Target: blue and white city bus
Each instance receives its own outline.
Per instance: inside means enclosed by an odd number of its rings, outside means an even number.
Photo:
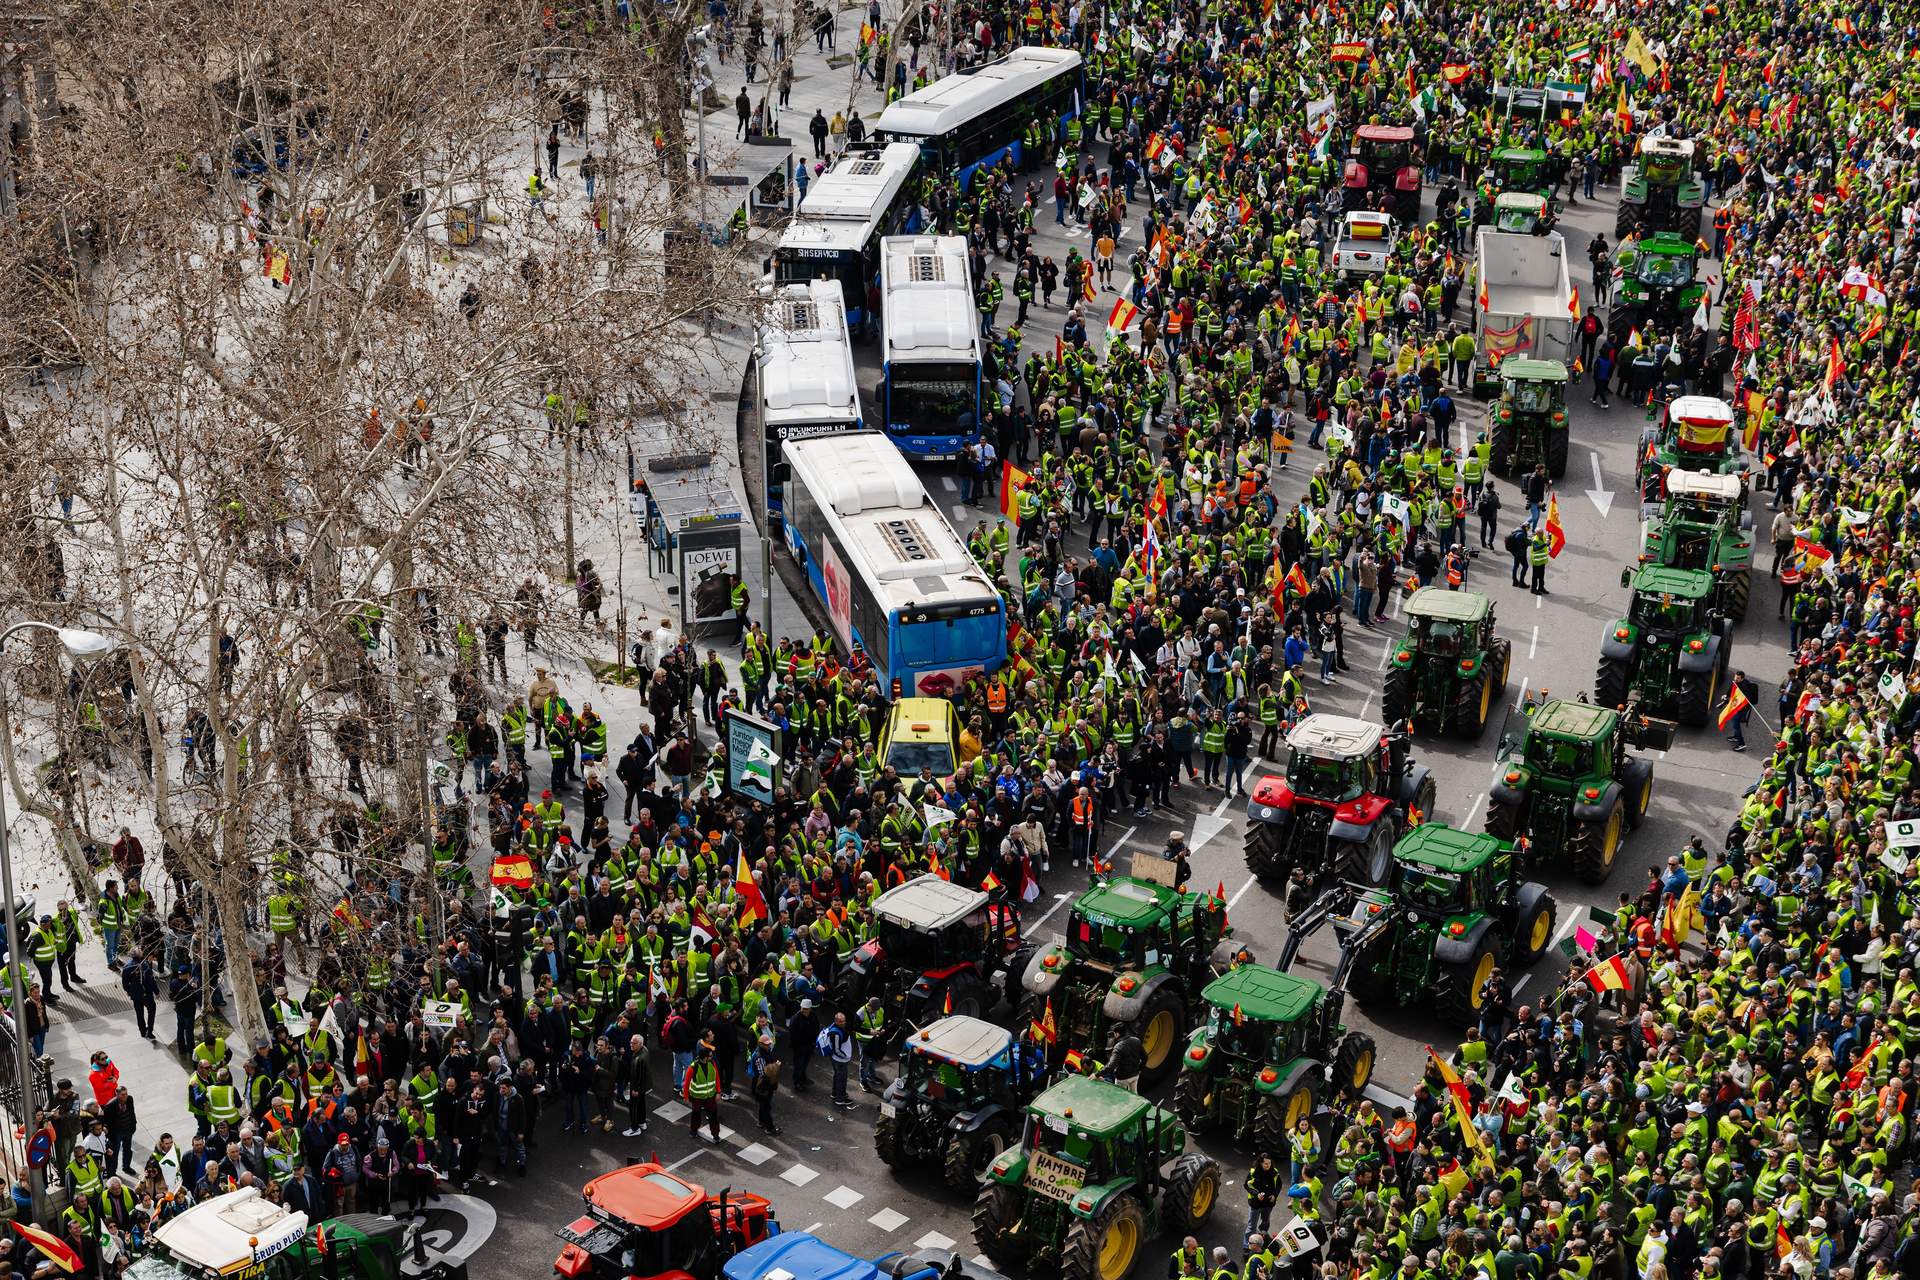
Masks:
[[[1083,61],[1078,51],[1023,45],[1004,57],[973,70],[949,76],[889,104],[874,123],[876,140],[917,143],[928,172],[954,176],[965,191],[978,171],[1010,156],[1017,165],[1023,160],[1026,123],[1036,118],[1047,122],[1049,141],[1056,141],[1066,120],[1079,113]],[[1051,163],[1051,154],[1037,159]]]
[[[1006,659],[1006,629],[1001,598],[925,490],[911,466],[883,434],[861,433],[792,441],[785,449],[789,469],[783,523],[787,544],[828,613],[842,648],[850,653],[858,646],[880,676],[883,689],[897,680],[899,696],[953,696],[972,675],[996,671]]]
[[[964,239],[959,237],[889,237],[882,246],[882,372],[880,391],[882,419],[887,435],[904,455],[921,460],[955,459],[980,436],[985,359]]]
[[[856,333],[868,332],[876,318],[869,315],[869,290],[879,272],[880,242],[884,236],[917,233],[921,224],[911,179],[920,158],[919,149],[909,143],[850,149],[813,183],[773,251],[771,267],[774,286],[820,279],[837,280],[843,291],[849,326]]]
[[[789,441],[861,430],[864,424],[854,360],[841,290],[833,281],[824,279],[779,286],[767,307],[756,346],[756,364],[769,484],[767,500],[770,513],[781,512],[787,470],[783,452]]]

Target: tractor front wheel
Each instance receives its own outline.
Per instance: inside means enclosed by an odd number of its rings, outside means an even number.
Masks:
[[[1521,805],[1504,803],[1497,799],[1490,799],[1485,815],[1484,824],[1485,833],[1503,841],[1514,841],[1521,833]]]
[[[1285,1101],[1276,1095],[1262,1095],[1257,1102],[1252,1121],[1252,1139],[1256,1152],[1271,1152],[1278,1159],[1284,1158],[1291,1146]]]
[[[978,1018],[983,1017],[988,1010],[990,1000],[989,989],[972,973],[962,973],[953,978],[947,993],[951,998],[951,1014]],[[939,1007],[944,1010],[946,1003],[944,999]]]
[[[1552,940],[1556,916],[1556,904],[1550,895],[1543,894],[1532,911],[1518,923],[1518,932],[1514,941],[1518,965],[1531,965],[1543,955]]]
[[[1211,1121],[1210,1106],[1213,1092],[1210,1067],[1195,1067],[1183,1061],[1183,1066],[1177,1077],[1173,1095],[1174,1110],[1190,1131],[1197,1131]]]
[[[1288,853],[1288,828],[1280,824],[1255,819],[1248,828],[1244,842],[1245,863],[1251,873],[1263,882],[1286,875],[1291,869]]]
[[[1566,846],[1568,856],[1574,871],[1587,885],[1601,885],[1608,879],[1618,854],[1624,827],[1624,805],[1617,802],[1603,820],[1576,820]]]
[[[1679,210],[1676,216],[1675,229],[1682,237],[1690,241],[1697,241],[1700,237],[1700,232],[1702,221],[1702,210],[1698,206]]]
[[[1139,1037],[1143,1056],[1140,1084],[1141,1091],[1160,1085],[1179,1064],[1183,1032],[1187,1030],[1183,1006],[1179,992],[1172,985],[1163,985],[1151,996],[1135,1022],[1120,1031],[1120,1035],[1129,1031]]]
[[[1494,971],[1497,961],[1492,943],[1483,936],[1472,955],[1464,963],[1439,965],[1434,995],[1437,1005],[1448,1022],[1453,1026],[1477,1025],[1485,1003],[1483,993],[1485,983]]]
[[[1365,842],[1340,842],[1340,875],[1347,880],[1370,885],[1385,884],[1392,868],[1392,853],[1395,842],[1395,823],[1390,816],[1383,815],[1370,829]]]
[[[1390,667],[1386,673],[1382,702],[1383,717],[1389,727],[1397,726],[1404,721],[1411,727],[1415,711],[1415,674],[1412,668]]]
[[[1615,303],[1610,306],[1607,331],[1609,341],[1617,350],[1623,345],[1625,340],[1637,326],[1638,310],[1635,306],[1625,303]]]
[[[1333,1081],[1336,1088],[1358,1097],[1363,1093],[1374,1072],[1377,1056],[1376,1042],[1364,1033],[1354,1032],[1346,1035],[1340,1044],[1333,1065]]]
[[[1603,656],[1599,661],[1595,682],[1595,703],[1602,707],[1618,710],[1624,706],[1628,697],[1632,667],[1628,661]]]
[[[1221,1184],[1221,1167],[1216,1161],[1198,1152],[1190,1152],[1180,1157],[1175,1163],[1162,1194],[1162,1221],[1166,1227],[1184,1234],[1197,1231],[1205,1224],[1216,1202]]]
[[[1747,614],[1750,602],[1752,583],[1751,566],[1728,572],[1725,590],[1726,613],[1735,622],[1743,621]]]
[[[1619,207],[1616,217],[1616,241],[1628,235],[1633,229],[1639,220],[1640,210],[1638,206],[1622,203]]]
[[[1720,678],[1720,668],[1717,664],[1704,672],[1686,672],[1681,675],[1676,706],[1676,719],[1682,724],[1692,728],[1701,728],[1709,723],[1716,708],[1716,699]]]
[[[1504,477],[1514,473],[1515,434],[1512,422],[1499,420],[1496,413],[1491,428],[1489,465],[1495,474]]]
[[[1145,1214],[1139,1201],[1131,1195],[1123,1193],[1116,1196],[1091,1219],[1073,1217],[1067,1228],[1059,1263],[1062,1280],[1123,1280],[1133,1268],[1145,1239]]]
[[[1570,432],[1564,428],[1557,429],[1550,426],[1545,429],[1545,462],[1551,477],[1556,480],[1564,478],[1567,469],[1570,445]]]
[[[883,1115],[876,1122],[874,1133],[876,1152],[882,1162],[895,1169],[900,1169],[908,1162],[903,1148],[897,1118]]]
[[[972,1218],[976,1245],[999,1269],[1012,1270],[1024,1266],[1028,1252],[1023,1242],[1013,1234],[1022,1216],[1025,1199],[1020,1188],[994,1182],[982,1184],[977,1193]]]
[[[954,1134],[949,1138],[944,1154],[944,1176],[949,1189],[959,1194],[976,1192],[991,1165],[1009,1145],[1009,1133],[1002,1127],[990,1124],[972,1132]]]
[[[1498,639],[1490,647],[1490,659],[1497,674],[1496,678],[1500,697],[1504,698],[1510,679],[1512,656],[1511,642],[1505,639]]]

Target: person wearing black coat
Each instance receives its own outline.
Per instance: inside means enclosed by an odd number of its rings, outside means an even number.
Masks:
[[[295,1164],[292,1176],[283,1189],[283,1200],[290,1209],[307,1214],[310,1221],[322,1221],[330,1216],[330,1203],[325,1187],[311,1172],[305,1160]]]
[[[121,972],[122,985],[133,1006],[139,1033],[144,1039],[155,1040],[155,1028],[159,987],[151,962],[146,959],[142,950],[134,948]]]
[[[802,998],[798,1009],[788,1021],[789,1053],[793,1063],[793,1090],[804,1094],[809,1088],[807,1070],[815,1053],[820,1027],[811,999]]]

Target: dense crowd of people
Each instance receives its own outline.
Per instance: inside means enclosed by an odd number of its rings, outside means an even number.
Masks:
[[[1099,861],[1111,817],[1171,807],[1175,790],[1238,792],[1246,766],[1346,672],[1347,626],[1376,626],[1405,583],[1466,580],[1502,525],[1488,442],[1457,428],[1474,354],[1469,236],[1494,146],[1543,147],[1565,205],[1606,196],[1639,138],[1655,128],[1694,140],[1710,193],[1722,323],[1616,339],[1589,324],[1581,349],[1595,404],[1689,391],[1731,398],[1753,442],[1791,656],[1779,684],[1777,740],[1719,851],[1691,844],[1622,904],[1609,938],[1630,980],[1603,997],[1579,981],[1528,1005],[1497,983],[1457,1054],[1459,1085],[1435,1072],[1401,1116],[1344,1098],[1324,1165],[1290,1149],[1247,1180],[1257,1210],[1229,1259],[1190,1239],[1172,1256],[1171,1280],[1284,1270],[1265,1228],[1278,1201],[1319,1228],[1326,1277],[1852,1280],[1919,1275],[1911,1035],[1920,1035],[1913,872],[1883,822],[1919,817],[1920,685],[1912,675],[1916,391],[1907,365],[1920,302],[1906,265],[1920,209],[1913,146],[1920,88],[1895,18],[1823,4],[1527,10],[1512,4],[1178,3],[1147,5],[964,4],[954,19],[962,63],[1026,42],[1071,43],[1088,58],[1085,102],[1054,155],[1035,145],[972,185],[928,184],[928,221],[969,241],[998,388],[972,496],[1013,513],[962,532],[1010,606],[1010,663],[959,692],[959,770],[900,778],[874,754],[887,691],[823,635],[775,638],[746,627],[736,663],[679,636],[635,646],[645,717],[617,727],[543,670],[502,708],[485,683],[505,667],[505,623],[462,650],[432,867],[446,919],[375,868],[395,820],[379,803],[329,833],[352,887],[328,903],[293,858],[276,860],[259,894],[263,947],[250,970],[274,1029],[239,1062],[198,1014],[224,981],[221,939],[201,937],[178,868],[170,915],[141,888],[142,850],[126,831],[92,914],[63,902],[24,941],[35,1052],[79,942],[96,929],[148,1036],[163,992],[173,1001],[194,1129],[133,1160],[134,1101],[104,1053],[53,1099],[65,1232],[98,1275],[138,1253],[151,1226],[212,1192],[250,1184],[313,1215],[421,1209],[440,1189],[526,1175],[544,1109],[559,1108],[563,1131],[645,1133],[658,1098],[684,1098],[691,1130],[719,1138],[718,1105],[749,1093],[763,1132],[778,1133],[777,1098],[822,1080],[838,1106],[875,1082],[885,1015],[842,998],[836,978],[870,930],[874,897],[925,871],[1028,900]],[[1346,138],[1365,121],[1412,123],[1430,201],[1382,274],[1350,288],[1328,273]],[[771,807],[725,796],[723,718],[736,706],[775,720],[791,770]],[[1518,581],[1546,590],[1548,481],[1524,477],[1505,541]],[[1554,120],[1495,110],[1494,82],[1578,85],[1585,100]],[[905,91],[876,12],[859,54],[881,94]],[[1020,329],[1064,287],[1062,341],[1030,344]],[[1058,266],[1032,239],[1048,216],[1077,241]],[[1592,250],[1598,301],[1628,239]],[[1698,905],[1699,946],[1672,934],[1675,904]],[[1287,469],[1308,472],[1299,499],[1279,492]]]

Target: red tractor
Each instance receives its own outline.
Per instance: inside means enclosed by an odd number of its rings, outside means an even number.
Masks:
[[[879,996],[885,1009],[887,1037],[896,1046],[911,1024],[923,1026],[946,1014],[987,1017],[1001,1000],[1009,997],[1007,982],[1017,979],[1027,959],[1017,906],[999,892],[991,894],[928,873],[883,892],[872,904],[875,935],[856,950],[837,978],[832,992],[836,1008],[850,1015],[870,996]]]
[[[1422,173],[1413,156],[1414,129],[1407,126],[1364,125],[1357,129],[1343,169],[1343,208],[1349,211],[1377,207],[1375,193],[1392,192],[1387,208],[1403,223],[1415,223],[1420,216]]]
[[[572,1280],[587,1277],[653,1280],[718,1280],[728,1258],[780,1231],[769,1201],[755,1194],[726,1192],[713,1197],[652,1161],[603,1174],[583,1186],[586,1213],[556,1233],[565,1243],[554,1265],[555,1274]]]
[[[1428,769],[1408,757],[1406,732],[1388,732],[1378,723],[1325,713],[1309,715],[1287,734],[1289,759],[1285,776],[1267,775],[1252,788],[1248,809],[1250,821],[1245,840],[1245,861],[1250,871],[1262,881],[1287,880],[1289,911],[1301,910],[1339,879],[1375,886],[1385,884],[1393,865],[1392,852],[1400,836],[1433,814],[1436,787]]]

